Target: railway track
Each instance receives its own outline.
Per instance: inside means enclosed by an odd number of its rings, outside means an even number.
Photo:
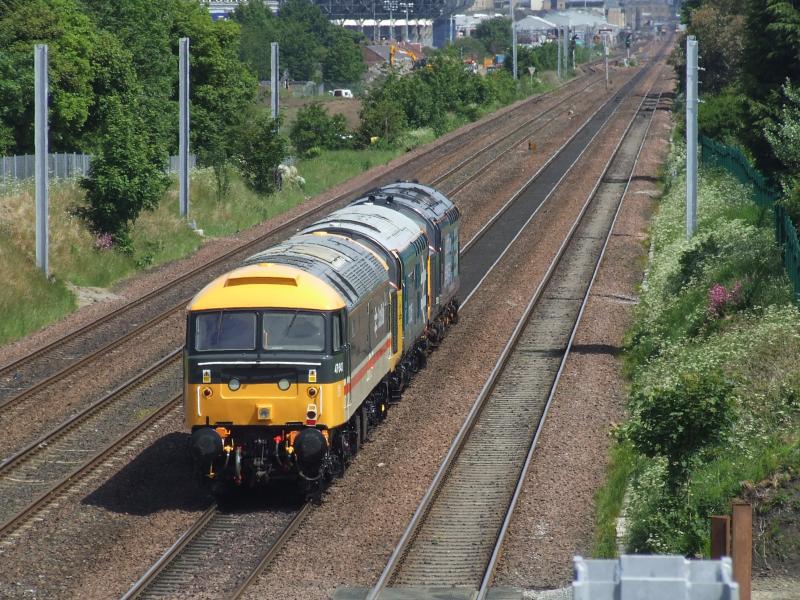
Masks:
[[[136,376],[16,453],[0,465],[0,494],[4,501],[0,505],[0,538],[12,530],[27,513],[25,510],[34,498],[45,496],[73,477],[86,464],[93,464],[94,458],[118,447],[115,442],[120,439],[126,439],[130,431],[138,431],[141,424],[154,414],[164,415],[164,409],[174,405],[179,401],[182,378],[180,350],[176,350]]]
[[[0,367],[0,417],[9,406],[28,399],[87,364],[105,356],[115,348],[131,340],[144,331],[155,327],[180,310],[196,291],[211,279],[229,270],[230,265],[266,246],[291,235],[296,230],[314,221],[319,215],[329,212],[356,195],[366,192],[385,180],[414,178],[415,173],[422,168],[455,153],[464,142],[460,137],[455,137],[444,144],[411,159],[391,172],[380,175],[358,189],[335,196],[244,244],[222,255],[79,329],[40,348],[25,357]],[[496,122],[510,123],[514,115],[524,115],[531,107],[551,100],[552,96],[538,96],[507,113],[483,123],[465,135],[497,135]],[[511,131],[503,131],[498,139],[485,145],[448,173],[453,172],[495,148],[498,143],[528,126],[531,119],[523,118],[523,123],[512,125]],[[575,87],[580,91],[596,83],[597,76],[590,74],[588,83],[582,79],[573,81],[556,91],[562,94]],[[568,96],[557,101],[557,106],[569,100]]]
[[[233,600],[238,598],[276,554],[309,512],[310,504],[304,504],[301,508],[268,513],[266,522],[253,513],[240,510],[222,510],[216,505],[211,506],[142,577],[131,588],[123,597],[123,600],[186,596],[194,586],[201,589],[204,593]],[[238,544],[233,565],[221,560],[219,551],[232,543]],[[243,549],[240,544],[242,539],[251,541],[249,548]],[[208,590],[209,583],[217,589]]]
[[[631,177],[661,94],[652,92],[645,96],[598,182],[543,279],[445,459],[368,599],[377,600],[389,586],[439,588],[455,586],[478,591],[478,599],[486,596],[498,555],[550,404]]]
[[[50,506],[74,491],[76,484],[87,481],[98,468],[108,466],[109,457],[133,444],[151,427],[163,419],[177,417],[181,412],[180,396],[176,396],[162,405],[115,440],[105,445],[86,461],[70,469],[60,478],[47,480],[46,489],[37,492],[36,486],[26,486],[24,481],[19,482],[20,488],[24,487],[31,495],[24,502],[24,507],[17,512],[3,510],[5,520],[0,526],[0,542],[5,545],[11,544],[11,537],[31,524],[31,520],[39,516]],[[9,502],[18,508],[21,502],[15,493],[9,496]]]
[[[162,410],[176,401],[173,396],[180,391],[174,387],[181,382],[179,347],[164,359],[133,378],[68,421],[44,435],[0,465],[0,490],[7,490],[10,500],[5,508],[0,507],[0,539],[15,530],[52,496],[57,496],[66,484],[86,471],[74,461],[63,461],[64,456],[84,456],[90,466],[118,446],[109,443],[115,436],[130,437],[123,423],[134,429],[138,426],[129,422],[153,410]],[[493,221],[464,246],[462,284],[465,293],[470,295],[483,279],[475,277],[475,265],[481,263],[488,249],[476,243],[490,230],[495,234],[488,238],[502,241],[494,246],[509,247],[524,225],[530,220],[558,183],[551,181],[550,186],[535,198],[519,195],[507,203]],[[527,184],[533,187],[540,176],[550,180],[552,171],[570,167],[584,151],[588,142],[596,136],[635,82],[636,77],[596,111]],[[496,149],[499,143],[539,120],[540,116],[535,116],[500,139],[485,145],[484,149]],[[171,373],[166,378],[174,384],[169,393],[154,393],[165,373]],[[473,172],[469,180],[460,180],[459,187],[481,175],[483,168]],[[523,212],[511,210],[520,199],[525,201]],[[489,256],[499,261],[498,248],[491,248]],[[36,497],[33,507],[22,508],[30,497]],[[452,167],[440,177],[447,178],[457,171]],[[518,145],[518,140],[506,145],[506,152]],[[103,433],[86,435],[86,431]],[[499,154],[490,160],[500,160]],[[144,395],[143,390],[155,391]],[[462,166],[472,161],[461,161]]]

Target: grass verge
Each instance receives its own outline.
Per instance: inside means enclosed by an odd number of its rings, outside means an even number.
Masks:
[[[680,148],[670,157],[672,174],[651,229],[654,251],[647,289],[643,291],[626,342],[625,371],[630,383],[629,421],[621,427],[620,441],[613,448],[608,480],[597,496],[595,551],[596,556],[613,556],[612,534],[627,486],[629,502],[626,514],[628,527],[627,550],[635,552],[675,553],[694,556],[708,555],[710,515],[727,513],[730,501],[777,472],[800,468],[800,365],[796,359],[800,349],[800,319],[774,238],[770,215],[751,203],[752,191],[724,173],[700,170],[698,202],[698,229],[691,241],[686,241],[684,231],[684,154]],[[686,439],[682,432],[698,427],[701,418],[713,435],[698,441]],[[716,402],[715,391],[707,384],[717,377],[725,390],[723,403]]]

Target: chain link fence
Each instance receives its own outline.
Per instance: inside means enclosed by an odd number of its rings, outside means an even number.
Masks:
[[[68,179],[88,176],[91,163],[91,155],[75,153],[54,153],[48,155],[49,177],[53,179]],[[0,177],[4,187],[10,186],[15,182],[35,178],[35,155],[25,154],[0,158]],[[178,170],[179,160],[177,156],[170,156],[167,172],[175,174]],[[194,169],[196,165],[196,155],[189,155],[189,169]]]
[[[777,202],[781,191],[762,174],[752,166],[746,156],[737,148],[722,144],[704,136],[700,136],[701,162],[705,165],[726,170],[744,184],[754,187],[756,205],[773,211],[776,240],[783,250],[783,262],[794,291],[795,301],[800,305],[800,243],[796,229],[783,206]]]

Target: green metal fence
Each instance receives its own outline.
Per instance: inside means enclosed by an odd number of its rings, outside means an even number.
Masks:
[[[776,239],[783,249],[784,265],[793,287],[796,302],[800,303],[800,246],[797,231],[786,212],[785,208],[777,203],[780,192],[770,181],[751,165],[749,161],[739,149],[722,144],[700,135],[701,161],[704,165],[723,169],[734,175],[741,183],[753,186],[755,201],[760,207],[772,209],[774,215]]]

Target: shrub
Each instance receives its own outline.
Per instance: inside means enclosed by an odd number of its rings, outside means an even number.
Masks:
[[[280,122],[271,118],[267,113],[263,113],[255,119],[252,127],[243,137],[243,144],[241,152],[241,171],[248,184],[257,192],[267,194],[272,193],[275,189],[275,174],[277,168],[287,153],[287,142],[278,132]]]
[[[652,458],[663,457],[667,462],[666,480],[671,490],[677,490],[685,483],[692,461],[701,450],[718,443],[724,439],[734,419],[731,382],[727,381],[720,370],[678,373],[673,377],[651,385],[637,386],[631,391],[630,403],[633,411],[631,420],[626,424],[626,435],[640,453]]]
[[[389,145],[395,144],[406,128],[406,119],[401,107],[388,99],[381,99],[376,102],[365,103],[361,111],[361,124],[359,135],[364,143],[369,143],[372,137],[378,137],[382,143]]]
[[[301,157],[310,157],[311,148],[338,149],[349,147],[351,136],[347,128],[345,119],[343,115],[329,116],[320,102],[314,102],[300,109],[290,131],[289,136],[294,147]]]
[[[736,145],[741,133],[742,123],[746,123],[746,98],[732,89],[727,88],[717,95],[703,95],[703,103],[699,105],[698,120],[698,127],[702,134],[724,142]]]

